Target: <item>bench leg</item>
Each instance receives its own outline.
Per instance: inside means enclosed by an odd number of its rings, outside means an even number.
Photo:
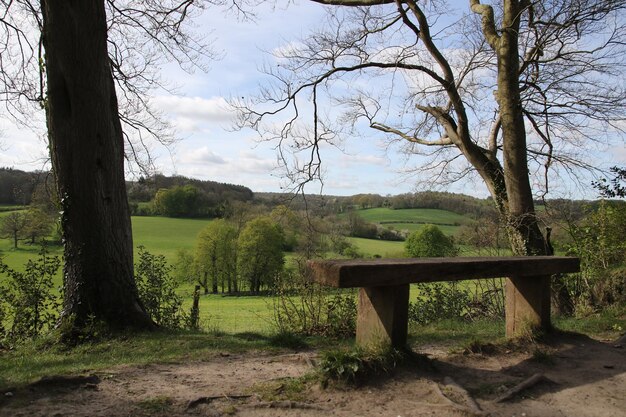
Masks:
[[[528,276],[524,277],[511,277],[506,280],[506,305],[505,309],[506,321],[506,336],[510,338],[522,335],[529,331],[538,330],[548,331],[551,327],[550,316],[550,303],[551,299],[550,288],[550,276],[543,276],[531,277]]]
[[[356,336],[357,345],[365,348],[386,345],[401,348],[405,347],[407,343],[409,284],[396,286],[360,288],[359,295]]]

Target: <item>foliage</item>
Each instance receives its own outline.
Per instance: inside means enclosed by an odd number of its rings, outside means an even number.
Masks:
[[[193,253],[190,249],[184,248],[179,248],[176,252],[172,271],[175,281],[180,284],[187,283],[194,283],[197,277],[197,272],[195,269],[195,258]]]
[[[288,333],[302,335],[318,335],[339,338],[347,338],[355,335],[356,325],[356,305],[354,293],[337,291],[333,292],[328,288],[314,282],[308,278],[309,271],[303,267],[297,270],[290,269],[281,274],[275,285],[275,296],[273,300],[273,322],[279,333]]]
[[[209,277],[211,281],[211,288],[213,293],[217,293],[218,289],[218,284],[221,284],[223,290],[226,283],[229,294],[233,288],[236,293],[238,289],[236,273],[237,263],[237,231],[233,225],[222,219],[219,219],[212,222],[208,225],[199,233],[195,253],[194,269],[196,276],[196,280],[204,289],[206,294],[209,290]]]
[[[626,197],[626,169],[615,166],[609,170],[614,174],[614,177],[610,180],[603,178],[598,181],[593,183],[594,187],[598,189],[603,197],[609,198],[622,197],[620,198]]]
[[[459,288],[458,283],[434,283],[430,284],[419,284],[420,291],[418,299],[414,302],[409,303],[409,321],[422,325],[428,324],[445,319],[457,319],[465,317],[471,298],[469,291]]]
[[[333,381],[350,384],[357,384],[366,382],[368,378],[385,374],[389,374],[405,358],[403,353],[388,346],[367,350],[358,348],[349,350],[341,349],[323,352],[319,366],[320,373],[324,384]]]
[[[346,224],[348,236],[372,239],[377,239],[391,241],[403,241],[405,236],[401,233],[386,227],[369,222],[362,217],[361,213],[350,209],[346,217],[347,225]]]
[[[24,234],[27,224],[27,217],[25,213],[21,211],[16,211],[8,214],[1,219],[0,220],[0,236],[4,238],[8,238],[13,240],[14,248],[18,248],[18,240],[24,239]]]
[[[4,293],[0,305],[0,319],[3,314],[3,309],[6,316],[4,322],[9,325],[5,332],[5,336],[12,340],[32,339],[53,328],[55,324],[60,305],[60,299],[54,289],[54,277],[60,267],[61,261],[57,256],[49,256],[47,248],[44,244],[40,250],[38,258],[34,260],[28,260],[24,268],[24,272],[15,270],[0,261],[0,272],[8,277],[5,288],[0,288],[0,293]],[[0,332],[2,325],[3,320],[0,320]]]
[[[241,279],[248,282],[252,293],[258,294],[262,286],[271,287],[276,276],[282,271],[284,263],[284,255],[282,251],[284,236],[280,226],[267,217],[262,216],[249,221],[240,233],[237,242],[237,270]]]
[[[177,186],[167,189],[162,189],[158,190],[154,198],[153,205],[154,213],[164,215],[170,217],[195,217],[206,214],[202,211],[203,205],[202,197],[198,189],[190,184],[185,186]]]
[[[29,239],[31,244],[35,244],[37,240],[48,236],[52,230],[55,222],[52,216],[41,209],[36,207],[31,207],[26,214],[26,225],[23,234],[26,239]]]
[[[416,257],[437,257],[456,256],[458,253],[458,248],[455,246],[454,241],[451,237],[447,237],[436,225],[427,225],[420,231],[413,232],[407,239],[405,246],[406,251],[409,256]]]
[[[135,278],[137,285],[140,299],[145,309],[155,323],[161,326],[172,329],[181,328],[184,324],[186,319],[182,309],[182,300],[175,292],[176,286],[175,282],[169,275],[171,268],[167,263],[162,255],[154,255],[150,253],[141,245],[139,248],[139,260],[135,267]]]
[[[581,272],[577,274],[571,274],[567,281],[568,288],[576,302],[577,313],[590,309],[592,311],[615,303],[626,302],[626,243],[623,234],[626,229],[626,204],[619,202],[603,201],[597,210],[590,212],[582,222],[568,225],[573,240],[567,253],[581,257]]]

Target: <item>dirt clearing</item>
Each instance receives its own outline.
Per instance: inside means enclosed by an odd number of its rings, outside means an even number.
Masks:
[[[318,383],[304,383],[296,379],[312,371],[316,353],[312,351],[274,355],[255,352],[244,354],[221,353],[203,362],[147,365],[140,367],[119,367],[95,374],[85,370],[84,376],[77,378],[50,377],[24,388],[0,393],[0,416],[248,416],[252,417],[273,416],[462,416],[483,415],[517,417],[617,417],[626,416],[626,341],[597,341],[584,336],[567,335],[550,344],[530,348],[525,352],[476,346],[475,353],[449,353],[445,346],[413,347],[432,358],[433,369],[427,370],[407,366],[386,377],[357,388],[320,388]],[[526,389],[519,383],[531,383]],[[508,394],[510,398],[496,402]]]

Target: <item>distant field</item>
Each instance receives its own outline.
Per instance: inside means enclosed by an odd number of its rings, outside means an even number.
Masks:
[[[359,250],[366,256],[371,257],[375,255],[379,255],[382,257],[397,257],[402,256],[404,249],[404,242],[396,242],[362,238],[348,237],[348,241],[356,245]]]
[[[138,246],[142,245],[151,253],[164,255],[169,262],[173,262],[178,249],[184,248],[193,249],[197,236],[200,230],[209,224],[211,220],[183,219],[177,219],[162,217],[132,217],[133,241],[136,252]],[[13,250],[12,243],[9,239],[0,239],[0,252],[9,266],[20,269],[23,264],[29,259],[36,257],[39,250],[38,246],[31,246],[20,240],[18,250]],[[62,255],[62,249],[57,246],[50,246],[50,252],[57,255]],[[7,215],[7,212],[0,212],[0,217]]]
[[[154,254],[160,254],[165,256],[168,261],[174,262],[177,250],[185,248],[188,249],[193,249],[199,232],[211,222],[211,220],[203,219],[179,219],[163,217],[156,217],[132,216],[133,239],[135,248],[141,245]]]
[[[467,217],[449,211],[437,209],[401,209],[395,210],[387,208],[373,208],[371,209],[358,210],[357,213],[367,221],[378,223],[391,221],[396,222],[421,222],[435,224],[463,224],[469,222]]]
[[[437,209],[401,209],[395,210],[387,208],[373,208],[355,211],[357,214],[367,221],[380,224],[385,227],[400,230],[407,230],[411,232],[422,229],[426,224],[436,224],[445,233],[449,235],[453,235],[458,231],[459,225],[467,224],[470,220],[466,217],[449,211]]]

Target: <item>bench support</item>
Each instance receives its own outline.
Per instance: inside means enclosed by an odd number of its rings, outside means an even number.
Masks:
[[[409,284],[395,286],[379,287],[368,287],[359,289],[359,297],[356,336],[357,345],[365,348],[376,347],[389,344],[395,347],[402,348],[406,346],[407,340],[408,318]]]
[[[505,309],[506,323],[506,336],[509,338],[520,336],[526,334],[530,331],[538,330],[547,331],[551,329],[550,314],[551,291],[550,284],[550,276],[542,276],[532,277],[527,276],[523,277],[511,277],[506,280],[506,305]]]

